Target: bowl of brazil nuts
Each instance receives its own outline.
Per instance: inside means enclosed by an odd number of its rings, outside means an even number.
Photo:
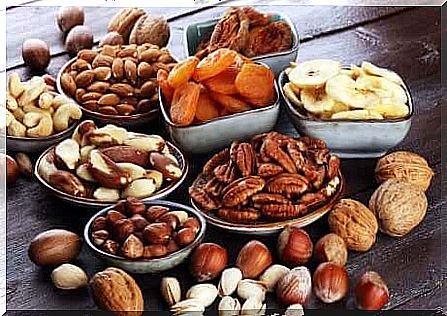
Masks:
[[[61,69],[57,78],[57,88],[61,93],[77,102],[81,107],[86,117],[105,124],[113,124],[128,127],[140,125],[153,120],[158,117],[158,86],[156,78],[158,70],[163,69],[169,72],[176,63],[174,58],[168,50],[151,44],[116,46],[106,45],[97,50],[84,49],[79,52],[77,56],[66,63]]]
[[[196,210],[184,205],[167,201],[142,201],[135,198],[129,198],[125,201],[121,201],[100,211],[91,218],[84,229],[84,238],[88,246],[97,256],[111,265],[119,267],[133,273],[155,273],[171,269],[184,261],[196,246],[198,246],[204,237],[206,226],[206,221]]]

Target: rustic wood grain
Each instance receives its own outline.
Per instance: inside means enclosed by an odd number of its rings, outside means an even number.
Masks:
[[[441,243],[446,236],[441,227],[447,224],[445,214],[446,204],[445,189],[447,182],[440,149],[447,146],[447,140],[439,135],[447,133],[447,124],[440,119],[447,104],[445,98],[446,87],[441,86],[440,63],[440,8],[407,9],[392,11],[372,7],[370,16],[367,9],[350,10],[337,7],[298,8],[286,10],[296,24],[301,23],[301,29],[306,36],[299,53],[299,60],[318,58],[334,58],[348,64],[369,60],[396,70],[406,79],[413,94],[416,112],[409,135],[398,148],[415,151],[425,156],[437,174],[428,192],[429,210],[423,223],[406,237],[395,240],[380,233],[373,249],[366,253],[351,253],[347,268],[352,279],[351,285],[360,274],[369,269],[379,271],[388,282],[392,295],[388,309],[445,308],[446,303],[442,296],[441,286],[447,278],[443,265],[447,259]],[[63,227],[81,232],[91,212],[65,204],[47,193],[33,180],[20,178],[15,186],[8,188],[7,239],[7,305],[9,309],[81,309],[91,310],[97,308],[86,290],[71,292],[56,291],[49,280],[50,271],[36,267],[28,260],[26,252],[29,241],[39,232],[50,228]],[[347,180],[349,194],[366,204],[376,185],[373,177],[374,159],[344,160],[342,167]],[[184,291],[193,283],[185,263],[173,270],[156,276],[152,275],[137,276],[137,281],[142,288],[146,301],[146,308],[152,310],[166,310],[158,291],[159,279],[164,276],[171,275],[181,278]],[[209,227],[206,240],[220,243],[228,247],[232,263],[241,246],[253,237],[230,234]],[[177,56],[183,56],[182,29],[187,21],[209,17],[223,8],[215,8],[173,21],[173,34],[170,47]],[[192,170],[184,186],[168,199],[188,204],[187,189],[207,157],[191,157]],[[85,246],[77,262],[91,275],[104,267],[100,260],[96,260]],[[331,305],[323,305],[313,297],[307,308],[353,308],[354,304],[351,296],[347,300]],[[308,230],[314,242],[327,231],[326,218],[309,226]],[[275,129],[293,135],[298,135],[283,113]],[[53,58],[49,71],[55,74],[67,57],[63,55]],[[259,238],[275,250],[276,236]],[[269,308],[279,307],[270,296],[267,303]],[[18,71],[27,76],[27,69],[21,66]],[[317,22],[311,23],[311,13],[318,17]]]

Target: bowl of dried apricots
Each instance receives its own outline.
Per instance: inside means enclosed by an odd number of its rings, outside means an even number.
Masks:
[[[260,63],[256,63],[234,51],[222,47],[201,60],[193,56],[181,61],[170,72],[158,71],[157,78],[160,89],[160,108],[168,131],[173,141],[185,151],[193,154],[210,152],[228,145],[235,139],[247,139],[257,134],[269,131],[274,127],[280,111],[278,90],[273,73],[269,67]]]

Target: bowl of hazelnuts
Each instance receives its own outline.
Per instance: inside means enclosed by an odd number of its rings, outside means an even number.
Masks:
[[[171,269],[181,263],[188,257],[195,247],[199,245],[204,237],[206,228],[206,221],[196,210],[184,205],[167,201],[142,201],[136,198],[129,198],[100,211],[89,220],[84,229],[84,238],[89,248],[94,252],[96,256],[105,261],[110,265],[119,267],[132,273],[155,273]]]

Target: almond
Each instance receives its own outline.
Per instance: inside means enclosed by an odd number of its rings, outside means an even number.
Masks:
[[[118,83],[114,84],[109,88],[110,92],[114,93],[121,97],[127,97],[132,96],[134,92],[134,88],[130,85],[125,83]]]
[[[110,79],[112,74],[111,69],[110,67],[102,66],[94,69],[95,75],[96,80],[104,81]]]
[[[97,101],[98,100],[102,97],[102,94],[97,92],[87,92],[82,95],[81,100],[83,102],[85,102],[93,100]]]
[[[150,100],[148,99],[143,99],[139,101],[136,107],[138,113],[145,113],[155,108],[156,104]]]
[[[86,87],[90,85],[93,81],[95,77],[95,72],[92,70],[84,70],[76,76],[75,80],[77,87]]]
[[[71,96],[75,96],[76,92],[76,84],[73,78],[68,73],[64,73],[61,77],[61,84],[64,91]]]
[[[85,108],[91,111],[97,111],[98,109],[98,104],[96,100],[90,100],[85,102],[81,105]]]
[[[116,55],[119,49],[119,46],[113,45],[103,45],[102,49],[100,53],[100,54],[105,56],[109,56],[113,58],[117,56]]]
[[[129,104],[122,103],[117,105],[115,107],[120,114],[124,115],[128,115],[133,113],[134,111],[135,113],[135,107]]]
[[[147,79],[151,78],[154,74],[154,70],[150,64],[146,62],[140,62],[137,68],[137,74],[140,79]]]
[[[135,97],[126,97],[121,99],[122,103],[129,104],[133,106],[136,106],[138,104],[139,100]]]
[[[137,53],[137,46],[135,45],[130,45],[127,47],[122,49],[117,53],[117,57],[123,58],[126,57],[130,57],[137,58],[138,54]]]
[[[95,57],[99,54],[95,51],[87,49],[82,49],[84,50],[79,51],[77,57],[79,59],[81,59],[87,61],[88,63],[92,63],[95,58]]]
[[[95,58],[92,63],[93,68],[101,67],[102,66],[111,67],[114,60],[114,58],[110,56],[107,56],[102,54],[98,54]]]
[[[133,84],[136,84],[137,80],[137,69],[136,65],[133,61],[129,60],[126,60],[124,64],[124,69],[127,80]]]
[[[109,89],[110,85],[110,83],[102,81],[96,81],[87,87],[87,90],[91,92],[95,92],[103,94],[104,93]],[[98,67],[97,69],[99,69]]]
[[[157,85],[155,82],[151,81],[147,81],[141,86],[140,91],[141,96],[145,98],[149,98],[156,93],[157,89]]]
[[[98,108],[98,112],[103,113],[101,114],[111,115],[115,115],[119,114],[117,110],[113,107],[111,106],[102,106]]]
[[[89,70],[93,67],[87,61],[78,58],[70,67],[71,69],[79,72],[80,71]]]
[[[118,95],[113,93],[103,95],[98,101],[98,104],[101,106],[114,106],[120,103],[120,99]]]
[[[152,48],[150,48],[140,54],[139,59],[140,61],[144,61],[150,63],[155,62],[161,54],[160,50]]]
[[[80,88],[76,90],[75,94],[75,98],[78,102],[82,103],[82,98],[83,96],[86,92],[86,90],[82,88]]]
[[[121,80],[124,76],[124,61],[120,58],[115,58],[113,61],[111,68],[113,76],[116,80]]]

